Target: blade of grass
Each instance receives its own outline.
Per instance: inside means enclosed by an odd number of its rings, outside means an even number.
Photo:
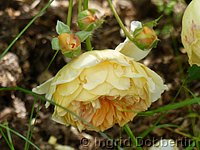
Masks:
[[[173,132],[177,134],[179,134],[185,137],[192,138],[190,139],[200,141],[200,138],[198,137],[193,136],[189,134],[185,133],[175,129],[172,129],[168,127],[164,128],[166,129]]]
[[[186,148],[184,149],[187,150],[194,150],[195,145],[195,141],[193,141],[193,143]]]
[[[7,128],[6,130],[8,139],[11,146],[11,150],[15,150],[14,147],[11,134],[10,131],[11,130],[8,130],[9,127],[7,122],[6,121],[5,126],[7,126]]]
[[[161,124],[163,125],[159,125],[153,126],[149,128],[140,134],[138,137],[140,137],[140,141],[141,140],[146,136],[152,131],[155,129],[160,128],[173,127],[179,127],[177,125],[169,124]]]
[[[33,143],[25,137],[19,133],[9,127],[6,126],[2,124],[0,124],[0,127],[10,131],[11,132],[18,136],[24,140],[28,142],[35,148],[38,150],[40,150],[40,148]]]
[[[30,116],[29,121],[29,123],[28,130],[26,138],[31,141],[32,133],[33,127],[32,129],[32,124],[31,124],[33,116],[35,103],[36,102],[36,98],[35,96],[34,101],[32,107]],[[29,143],[26,141],[24,148],[24,150],[28,150],[29,148]]]
[[[187,91],[187,92],[191,94],[194,99],[196,97],[194,93],[188,88],[185,86],[182,87]]]
[[[200,102],[200,97],[196,98],[190,99],[187,99],[183,101],[171,104],[166,105],[162,107],[158,108],[157,109],[144,112],[139,113],[139,115],[147,115],[149,116],[154,115],[154,114],[168,111],[180,108],[194,104],[195,104]]]
[[[139,136],[141,139],[139,140],[142,140],[147,134],[148,136],[148,132],[149,134],[153,129],[153,128],[159,124],[159,123],[164,117],[162,114],[158,119],[153,125],[153,126],[141,133]]]
[[[15,150],[13,148],[15,147],[11,144],[10,143],[8,139],[1,128],[0,127],[0,132],[2,135],[4,139],[8,145],[11,150]]]
[[[0,60],[3,58],[10,49],[15,43],[23,34],[32,24],[37,18],[41,16],[50,5],[54,0],[49,0],[49,1],[40,12],[36,15],[35,14],[35,18],[34,16],[33,18],[24,28],[14,39],[9,45],[3,52],[0,56]]]
[[[139,144],[136,138],[131,130],[128,125],[127,123],[126,125],[124,125],[123,129],[124,129],[127,134],[128,134],[131,139],[133,145],[132,146],[132,147],[135,146],[137,150],[142,150],[142,149]]]
[[[46,71],[47,71],[53,62],[59,51],[60,50],[57,50],[51,60],[46,69]]]

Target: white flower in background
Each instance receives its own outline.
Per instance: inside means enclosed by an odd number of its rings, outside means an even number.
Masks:
[[[182,42],[189,58],[189,64],[191,65],[195,64],[199,66],[200,66],[200,0],[191,0],[193,1],[189,4],[184,13],[182,23],[182,32],[181,34]]]
[[[179,150],[174,140],[170,139],[162,139],[159,141],[151,147],[150,146],[149,150]]]

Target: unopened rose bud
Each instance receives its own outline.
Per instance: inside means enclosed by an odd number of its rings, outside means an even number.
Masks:
[[[158,40],[157,36],[154,30],[146,26],[142,27],[139,31],[136,30],[136,35],[134,31],[133,35],[134,34],[135,34],[134,37],[134,41],[137,46],[141,49],[143,50],[147,50],[153,48],[157,42]]]
[[[58,38],[60,47],[63,54],[66,53],[67,53],[71,51],[78,50],[76,49],[80,48],[81,42],[79,38],[76,34],[63,33],[59,35]]]
[[[131,24],[131,32],[133,35],[133,41],[130,41],[127,37],[126,40],[122,43],[121,43],[117,46],[115,50],[119,51],[125,55],[130,57],[134,59],[136,61],[138,61],[142,59],[148,55],[148,54],[151,50],[156,44],[158,40],[154,30],[146,26],[143,27],[141,22],[137,21],[132,21]]]
[[[95,14],[95,11],[93,10],[85,10],[81,12],[80,12],[78,16],[78,25],[81,30],[86,30],[90,31],[96,29],[97,26],[98,28],[99,24],[99,20]]]

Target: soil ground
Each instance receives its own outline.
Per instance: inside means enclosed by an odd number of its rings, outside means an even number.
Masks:
[[[157,47],[153,49],[149,55],[141,62],[157,72],[165,81],[169,88],[163,95],[161,99],[152,104],[151,109],[158,108],[170,103],[173,99],[178,91],[186,75],[187,68],[189,67],[188,63],[188,59],[180,40],[181,26],[181,18],[188,1],[184,3],[180,0],[175,1],[159,0],[164,3],[160,6],[157,0],[115,0],[114,4],[123,22],[128,26],[132,20],[138,20],[144,22],[156,19],[161,15],[163,15],[156,29],[160,41]],[[6,87],[19,86],[30,90],[34,87],[56,74],[59,69],[63,67],[66,63],[61,53],[59,53],[47,72],[45,70],[49,63],[55,52],[51,48],[51,38],[56,36],[55,28],[57,20],[66,21],[68,6],[68,1],[64,0],[60,0],[53,3],[41,17],[36,20],[14,45],[9,52],[0,63],[0,87]],[[35,104],[35,110],[33,116],[36,120],[33,130],[31,141],[37,145],[43,150],[53,150],[55,147],[48,142],[49,138],[53,136],[57,138],[57,144],[66,145],[76,149],[107,149],[102,145],[98,146],[94,139],[99,140],[103,139],[99,133],[88,131],[80,133],[73,127],[66,127],[51,120],[51,115],[53,111],[53,106],[46,109],[43,102],[37,101]],[[23,0],[8,0],[6,1],[0,1],[0,51],[1,53],[32,18],[36,14],[41,10],[48,1],[46,0],[41,1]],[[29,119],[34,101],[34,97],[23,93],[19,91],[0,91],[0,123],[7,121],[9,126],[16,131],[25,136],[28,130]],[[92,43],[94,49],[99,49],[114,48],[125,39],[117,22],[111,12],[105,0],[90,1],[90,8],[96,8],[102,13],[105,20],[102,26],[93,34]],[[192,120],[186,115],[192,111],[200,115],[200,105],[192,105],[194,106],[170,111],[159,124],[174,124],[178,126],[177,130],[186,133],[193,135],[192,130]],[[152,126],[158,119],[161,114],[157,114],[153,116],[137,116],[129,125],[135,135],[136,136]],[[147,140],[150,139],[150,142],[163,138],[186,141],[188,142],[187,137],[177,133],[171,128],[156,128],[144,138]],[[124,131],[116,125],[112,128],[104,132],[115,140],[120,137],[123,139],[129,139]],[[16,150],[20,150],[24,149],[25,141],[12,134],[13,142]],[[187,87],[197,95],[200,95],[200,84],[197,82],[192,82]],[[73,12],[73,17],[72,30],[77,31],[76,19],[77,5],[75,1]],[[175,102],[183,100],[191,96],[182,89]],[[9,148],[2,136],[0,134],[0,150],[8,150]],[[84,136],[91,141],[88,147],[85,147],[81,140]],[[200,121],[196,120],[197,131],[199,129]],[[144,149],[150,143],[143,143]],[[178,148],[183,149],[180,143]],[[31,145],[29,149],[34,149]],[[128,146],[127,149],[132,149]]]

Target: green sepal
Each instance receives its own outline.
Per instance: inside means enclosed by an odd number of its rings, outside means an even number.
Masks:
[[[146,27],[152,28],[156,26],[157,26],[157,25],[159,21],[163,16],[162,14],[161,16],[160,16],[156,19],[152,21],[144,23],[143,26],[148,26]]]
[[[200,67],[196,65],[192,65],[188,70],[188,81],[196,80],[200,80]]]
[[[80,39],[81,42],[85,41],[88,37],[92,35],[92,31],[80,31],[76,33],[75,33]]]
[[[53,38],[52,37],[51,43],[52,49],[55,50],[60,50],[59,41],[57,37]]]
[[[56,27],[56,31],[59,35],[63,33],[71,33],[69,26],[62,22],[58,20],[57,23]]]
[[[135,37],[142,31],[142,27],[137,27],[132,34],[133,34],[133,37]]]
[[[144,51],[146,51],[156,47],[158,42],[161,41],[159,39],[155,39],[152,43],[151,45],[146,44],[148,45],[146,45],[143,43],[138,42],[136,39],[133,39],[132,42],[140,49]]]
[[[69,52],[67,52],[63,54],[65,57],[72,58],[77,56],[80,55],[81,51],[81,47],[80,45],[77,49]]]
[[[104,20],[100,19],[98,20],[94,23],[91,23],[90,26],[89,24],[85,30],[88,31],[93,31],[97,29],[103,24]]]

